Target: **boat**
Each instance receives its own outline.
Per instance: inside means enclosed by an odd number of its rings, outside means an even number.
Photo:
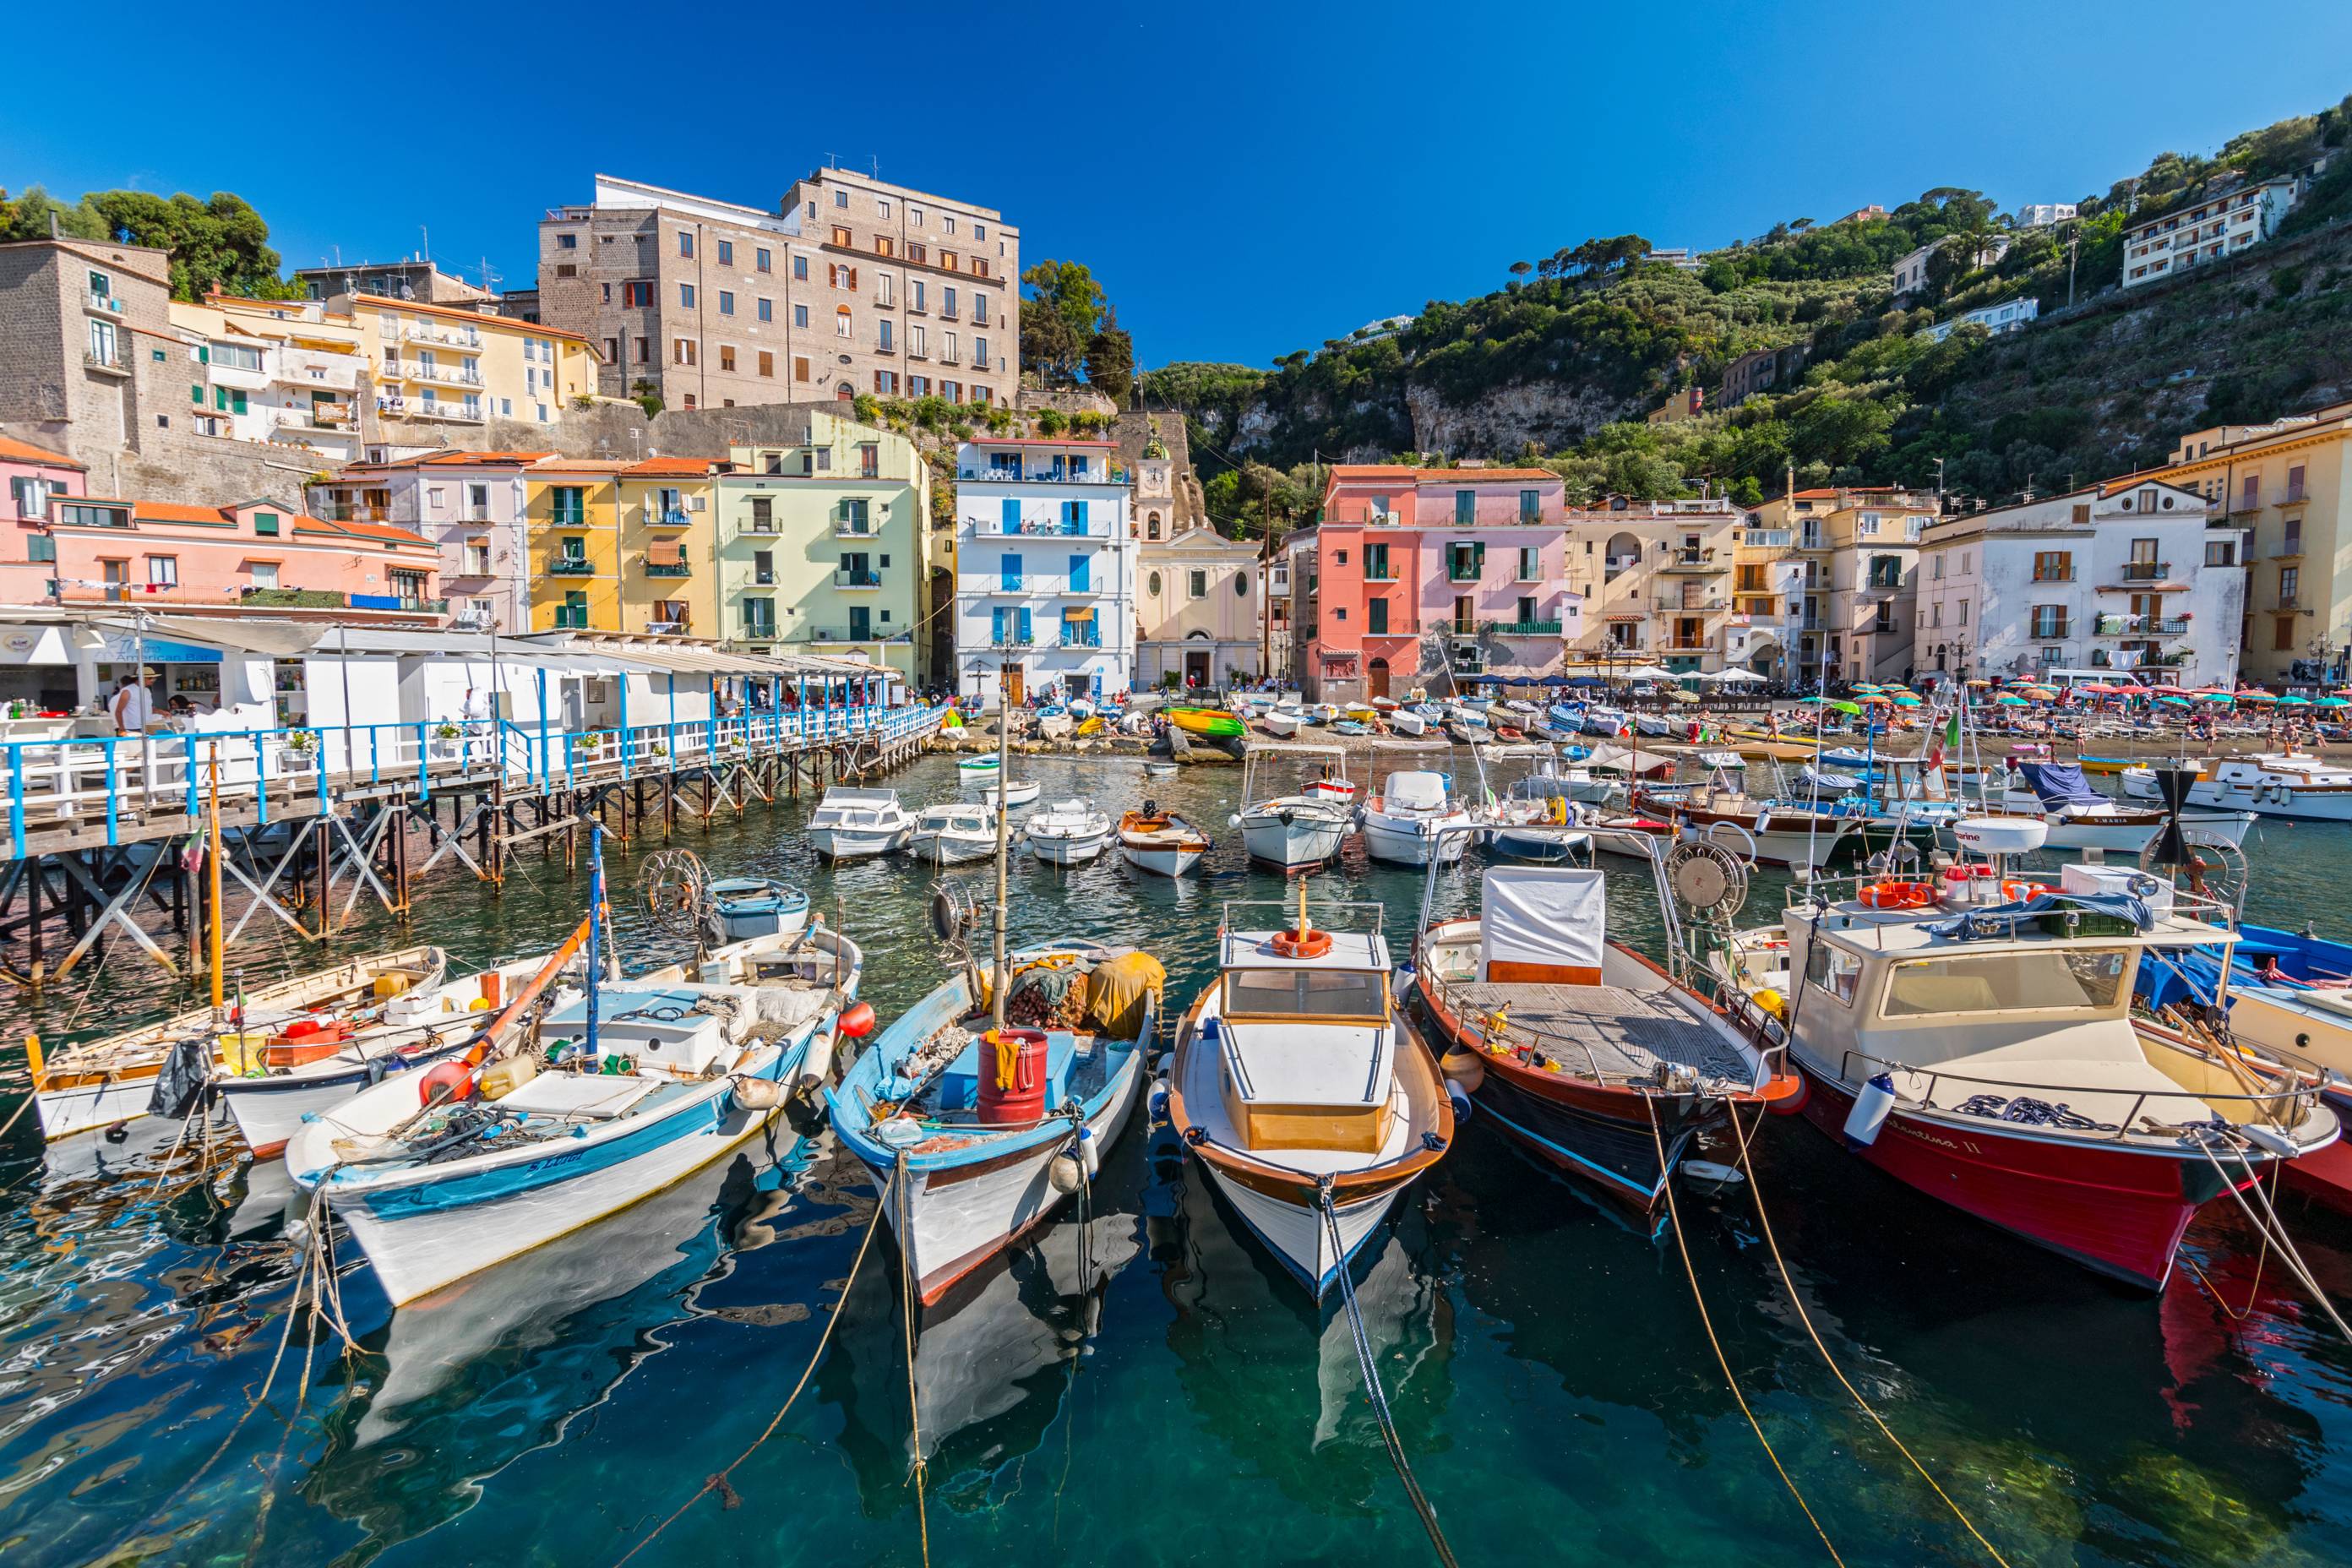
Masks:
[[[1240,831],[1244,850],[1251,858],[1288,871],[1324,865],[1338,854],[1353,820],[1352,796],[1339,800],[1309,785],[1292,795],[1261,795],[1255,784],[1260,758],[1271,755],[1327,755],[1344,766],[1344,752],[1335,745],[1274,748],[1254,747],[1245,754],[1241,809],[1229,818],[1229,825]]]
[[[951,803],[927,806],[918,816],[908,847],[915,858],[940,866],[965,864],[989,858],[994,854],[998,832],[996,810],[984,804]]]
[[[1631,801],[1634,815],[1690,825],[1698,834],[1752,858],[1770,864],[1817,870],[1829,865],[1866,826],[1861,817],[1751,798],[1743,788],[1717,779],[1687,786],[1641,785],[1633,789]]]
[[[1411,737],[1422,737],[1426,731],[1429,722],[1420,712],[1409,708],[1400,707],[1387,714],[1387,721],[1396,733]]]
[[[1370,703],[1362,702],[1352,702],[1343,706],[1342,715],[1346,720],[1368,726],[1377,722],[1381,717],[1381,710]]]
[[[1363,722],[1349,719],[1334,721],[1330,727],[1334,733],[1353,737],[1370,735],[1373,731],[1370,726]]]
[[[807,926],[811,905],[806,892],[772,878],[743,877],[717,879],[708,884],[707,934],[709,946],[722,946],[764,935],[792,935]]]
[[[1071,737],[1077,723],[1066,710],[1048,709],[1039,711],[1036,722],[1040,736],[1048,740],[1059,740]]]
[[[1611,811],[1590,805],[1579,805],[1576,819],[1594,851],[1649,861],[1677,837],[1677,829],[1673,821],[1631,813]]]
[[[1212,847],[1210,839],[1179,815],[1160,810],[1156,802],[1147,800],[1140,810],[1124,812],[1117,831],[1124,859],[1138,869],[1171,878],[1181,877],[1194,868]]]
[[[1340,710],[1335,705],[1326,701],[1305,705],[1300,710],[1302,716],[1309,724],[1321,725],[1327,724],[1340,717]]]
[[[1873,877],[1792,890],[1780,926],[1742,933],[1717,963],[1727,1003],[1749,1002],[1785,1019],[1791,1059],[1807,1081],[1806,1117],[1860,1158],[1921,1193],[2103,1274],[2153,1291],[2166,1285],[2183,1230],[2203,1204],[2258,1181],[2270,1167],[2334,1144],[2338,1124],[2319,1098],[2323,1069],[2283,1051],[2226,1053],[2136,1022],[2129,1010],[2137,971],[2149,948],[2235,945],[2225,910],[2180,897],[2168,911],[2137,897],[2063,891],[2008,875],[2005,859],[2040,847],[2040,822],[1963,819],[1958,834],[1972,862],[1948,868],[1939,886]]]
[[[188,1115],[204,1085],[227,1066],[229,1054],[312,1039],[355,1034],[381,1022],[390,1003],[406,994],[434,991],[442,984],[447,958],[438,946],[412,946],[360,958],[316,973],[236,994],[222,1012],[201,1006],[142,1027],[54,1050],[43,1050],[37,1037],[28,1037],[27,1051],[37,1113],[45,1139],[52,1142],[80,1132],[117,1127],[163,1110],[176,1119]]]
[[[1287,710],[1277,708],[1267,712],[1261,721],[1269,733],[1281,738],[1288,738],[1295,735],[1304,723],[1301,716],[1297,710]]]
[[[1676,726],[1663,715],[1643,713],[1633,716],[1633,725],[1639,735],[1653,738],[1667,738],[1674,733]]]
[[[426,1068],[475,1044],[477,1034],[504,1000],[525,986],[549,962],[548,954],[537,954],[445,982],[430,990],[412,990],[386,999],[372,1017],[347,1020],[318,1013],[271,1028],[232,1035],[212,1083],[213,1094],[257,1160],[276,1156],[305,1121],[331,1110],[362,1089],[394,1074]]]
[[[2352,821],[2352,769],[2326,764],[2305,753],[2289,752],[2217,760],[2197,765],[2200,776],[2189,787],[2188,805],[2234,811],[2251,811],[2259,816],[2306,821]],[[2119,776],[2126,797],[2151,801],[2159,798],[2154,769],[2135,765],[2123,770]]]
[[[1487,848],[1507,859],[1538,863],[1563,861],[1590,844],[1589,835],[1566,830],[1575,822],[1576,809],[1556,764],[1548,761],[1535,772],[1511,782],[1501,797],[1493,800],[1475,816],[1479,823],[1493,829],[1484,838]]]
[[[1370,706],[1379,713],[1384,717],[1397,710],[1401,706],[1395,700],[1384,695],[1378,695],[1370,699]]]
[[[2027,762],[2018,767],[2026,789],[2003,792],[2004,809],[2039,812],[2048,824],[2047,846],[2053,848],[2090,849],[2137,856],[2145,850],[2167,820],[2161,807],[2135,808],[2118,804],[2090,787],[2079,765],[2049,762]],[[2182,812],[2182,826],[2224,837],[2232,847],[2240,845],[2257,818],[2252,811]]]
[[[1586,735],[1607,738],[1613,738],[1622,735],[1628,728],[1625,714],[1618,709],[1600,704],[1591,704],[1587,707],[1580,722],[1580,731]]]
[[[1454,1137],[1454,1110],[1431,1054],[1405,1021],[1390,983],[1391,963],[1376,903],[1325,905],[1318,926],[1302,881],[1295,924],[1281,925],[1283,903],[1228,902],[1220,923],[1219,973],[1180,1023],[1166,1080],[1168,1114],[1184,1145],[1244,1224],[1318,1300],[1381,1227],[1405,1187],[1440,1158]],[[1333,930],[1334,918],[1365,929]]]
[[[1430,921],[1434,872],[1423,892],[1423,925],[1413,953],[1412,975],[1444,1073],[1513,1142],[1647,1220],[1698,1133],[1741,1108],[1792,1106],[1803,1090],[1780,1046],[1759,1045],[1757,1032],[1675,980],[1668,972],[1608,935],[1604,874],[1596,868],[1492,866],[1482,874],[1475,913]]]
[[[1042,785],[1037,780],[1006,779],[1001,786],[992,784],[982,786],[978,792],[982,804],[993,807],[1002,803],[1006,809],[1015,808],[1034,803],[1041,795]]]
[[[1471,816],[1466,808],[1450,799],[1450,783],[1444,773],[1422,770],[1406,770],[1388,773],[1381,791],[1364,800],[1359,820],[1369,858],[1412,866],[1428,865],[1433,856],[1448,861],[1460,859],[1467,845]]]
[[[1238,738],[1246,735],[1246,725],[1243,719],[1229,710],[1197,707],[1175,707],[1163,710],[1162,714],[1172,725],[1188,732],[1213,738]]]
[[[1032,854],[1043,863],[1067,868],[1090,862],[1101,855],[1113,830],[1108,815],[1079,799],[1055,802],[1028,818],[1024,837]]]
[[[366,1255],[388,1299],[397,1307],[623,1209],[719,1159],[770,1126],[813,1055],[830,1059],[832,1039],[857,990],[863,956],[849,939],[819,925],[791,938],[764,937],[707,955],[696,981],[657,980],[593,984],[586,991],[557,993],[530,1027],[530,989],[499,1015],[482,1048],[368,1089],[299,1129],[287,1145],[287,1165],[309,1206],[306,1224],[339,1218]]]
[[[839,861],[883,855],[902,848],[913,835],[914,820],[893,790],[835,786],[828,788],[810,818],[806,832],[812,846],[821,857]]]
[[[968,788],[993,783],[1000,774],[1000,761],[993,754],[961,760],[957,765],[960,784]]]
[[[1162,778],[1175,776],[1181,770],[1180,765],[1171,760],[1155,759],[1147,759],[1142,764],[1143,773],[1147,778]]]
[[[1314,798],[1351,806],[1360,794],[1358,784],[1347,776],[1344,752],[1333,748],[1335,758],[1319,765],[1317,777],[1307,782],[1304,792]]]

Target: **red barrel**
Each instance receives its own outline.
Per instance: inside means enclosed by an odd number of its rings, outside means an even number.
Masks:
[[[1045,1110],[1047,1052],[1046,1034],[1039,1030],[1006,1027],[982,1038],[980,1048],[977,1120],[982,1126],[1032,1125],[1044,1118]]]

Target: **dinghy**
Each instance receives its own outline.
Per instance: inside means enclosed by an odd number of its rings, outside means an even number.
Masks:
[[[806,833],[812,846],[821,857],[837,861],[878,856],[902,848],[912,836],[915,822],[894,790],[850,788],[837,785],[828,788],[810,819]]]
[[[1388,721],[1397,733],[1410,737],[1421,737],[1427,731],[1428,721],[1415,710],[1400,707],[1388,715]]]
[[[1296,735],[1304,721],[1297,711],[1276,709],[1266,712],[1262,721],[1265,729],[1273,735],[1286,739]]]
[[[1210,839],[1177,814],[1160,812],[1156,802],[1147,800],[1140,810],[1123,814],[1118,831],[1123,858],[1139,869],[1171,878],[1180,878],[1197,865],[1212,847]]]
[[[1190,733],[1211,738],[1239,738],[1246,733],[1246,724],[1240,717],[1228,710],[1191,707],[1163,709],[1163,715],[1171,724]]]
[[[1031,853],[1043,863],[1067,868],[1090,862],[1102,853],[1113,829],[1107,815],[1083,801],[1076,799],[1056,802],[1032,816],[1026,824],[1024,837]]]
[[[986,805],[949,804],[930,805],[919,814],[909,842],[910,852],[919,859],[942,867],[988,859],[994,852],[996,839],[995,811]]]
[[[1042,786],[1037,780],[1007,779],[1000,785],[992,784],[982,786],[978,792],[982,804],[993,807],[1002,803],[1007,810],[1034,803],[1041,794]]]

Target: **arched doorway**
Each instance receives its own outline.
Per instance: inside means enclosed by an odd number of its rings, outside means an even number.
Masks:
[[[837,384],[835,395],[838,401],[847,402],[854,400],[856,394],[853,384],[845,380]]]
[[[1367,682],[1368,698],[1384,698],[1390,696],[1390,664],[1385,658],[1375,658],[1370,660],[1367,668]]]

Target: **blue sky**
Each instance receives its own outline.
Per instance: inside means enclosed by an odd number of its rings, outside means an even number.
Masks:
[[[598,170],[761,205],[824,160],[1001,208],[1024,231],[1025,257],[1082,259],[1104,280],[1146,364],[1200,358],[1262,364],[1380,317],[1497,286],[1509,265],[1592,236],[1637,231],[1660,245],[1716,246],[1795,216],[1825,220],[1872,200],[1891,206],[1936,184],[1981,187],[2006,206],[2101,191],[2163,149],[2209,153],[2234,132],[2334,102],[2352,88],[2352,11],[2340,5],[932,5],[690,7],[583,0],[559,8],[460,7],[413,35],[362,11],[299,9],[270,22],[210,24],[184,6],[118,5],[99,26],[66,6],[25,6],[10,24],[19,69],[0,105],[0,185],[238,192],[263,211],[289,265],[400,256],[425,245],[446,268],[530,282],[541,209],[586,198]]]

